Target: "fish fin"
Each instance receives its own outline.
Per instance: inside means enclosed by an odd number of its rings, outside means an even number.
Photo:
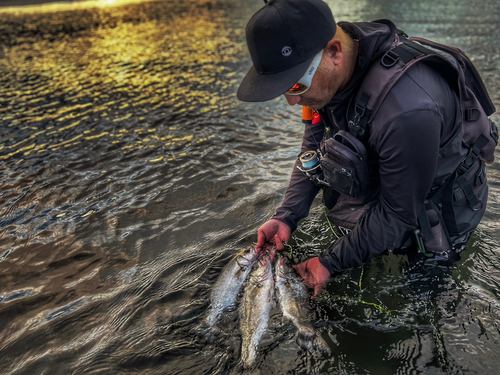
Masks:
[[[317,350],[323,353],[325,353],[329,355],[331,353],[329,345],[327,343],[320,335],[316,334],[314,341],[314,346],[316,351]]]

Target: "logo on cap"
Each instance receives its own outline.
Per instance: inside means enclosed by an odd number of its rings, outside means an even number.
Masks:
[[[290,56],[292,52],[292,48],[288,46],[284,46],[282,50],[282,54],[285,56]]]

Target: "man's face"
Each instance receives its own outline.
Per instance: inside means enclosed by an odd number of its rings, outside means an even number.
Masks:
[[[312,81],[309,90],[300,95],[284,95],[288,103],[293,106],[297,104],[317,110],[324,107],[332,98],[338,90],[340,86],[338,78],[338,74],[331,69],[326,62],[322,60],[321,64]]]
[[[316,110],[324,107],[333,97],[349,80],[353,70],[349,70],[349,65],[342,64],[335,55],[328,52],[324,53],[317,71],[313,78],[310,88],[304,93],[300,95],[284,95],[289,105],[294,105],[299,104]],[[342,49],[337,46],[337,51]]]

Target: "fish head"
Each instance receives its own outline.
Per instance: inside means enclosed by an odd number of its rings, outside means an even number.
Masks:
[[[276,251],[276,245],[271,243],[266,243],[259,249],[259,259],[264,259],[262,258],[269,257],[271,261],[272,262],[273,262],[275,257]]]
[[[259,255],[259,250],[253,245],[248,248],[247,248],[240,252],[237,256],[240,259],[238,260],[240,265],[245,267],[253,265],[257,259]]]
[[[276,268],[275,272],[277,277],[285,279],[294,278],[297,276],[296,272],[292,266],[292,265],[290,261],[287,257],[280,255],[278,256],[278,260],[276,263]]]
[[[279,255],[278,265],[279,271],[284,274],[285,274],[289,273],[293,271],[293,269],[289,260],[284,256]]]
[[[265,280],[272,276],[272,262],[268,255],[266,255],[262,257],[259,257],[258,261],[256,264],[256,268],[254,272],[254,274],[257,278],[261,280]]]

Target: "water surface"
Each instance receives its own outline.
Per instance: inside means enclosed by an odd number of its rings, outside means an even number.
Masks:
[[[238,102],[234,92],[251,65],[243,31],[249,17],[263,5],[261,1],[149,1],[82,2],[0,10],[0,300],[0,374],[123,374],[192,374],[237,373],[240,340],[237,310],[223,316],[221,340],[210,346],[190,333],[207,314],[210,291],[221,269],[234,254],[256,241],[256,232],[282,200],[301,141],[300,109],[288,107],[283,99],[254,104]],[[315,302],[315,324],[331,348],[331,354],[309,354],[299,351],[292,324],[282,321],[279,309],[273,309],[269,331],[262,342],[255,371],[264,374],[336,373],[341,374],[496,374],[500,363],[500,252],[500,175],[498,162],[488,166],[490,197],[487,213],[458,264],[445,269],[429,262],[410,263],[406,257],[387,254],[336,278]],[[471,56],[484,78],[495,104],[500,105],[499,21],[500,5],[497,1],[357,1],[328,1],[337,21],[364,21],[389,17],[408,33],[460,47]],[[318,200],[291,240],[296,262],[318,254],[333,240]]]

